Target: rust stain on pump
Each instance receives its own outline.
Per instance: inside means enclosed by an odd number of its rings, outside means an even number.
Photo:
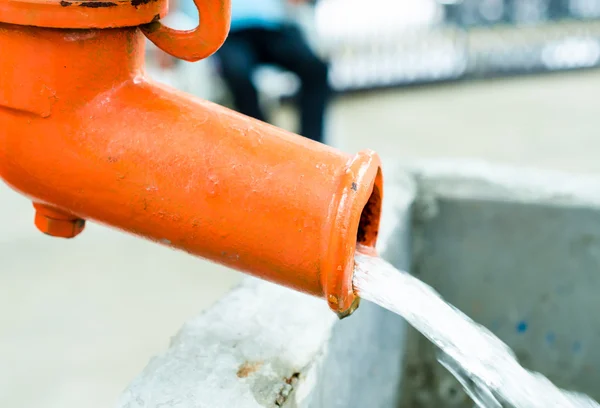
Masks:
[[[190,61],[203,58],[218,50],[229,30],[229,0],[195,0],[203,22],[195,30],[180,32],[164,27],[158,20],[167,13],[167,0],[92,1],[88,0],[0,0],[0,177],[15,190],[30,198],[36,207],[35,224],[45,234],[70,239],[83,231],[86,220],[105,224],[257,276],[326,299],[333,311],[343,318],[359,305],[351,285],[356,246],[374,249],[377,238],[382,192],[380,161],[376,154],[368,150],[352,156],[159,84],[144,76],[144,35],[170,54]]]

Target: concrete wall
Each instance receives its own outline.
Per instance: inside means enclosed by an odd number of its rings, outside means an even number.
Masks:
[[[387,161],[383,224],[379,248],[383,256],[402,269],[412,264],[411,270],[475,320],[489,327],[514,349],[525,366],[543,372],[560,386],[586,392],[598,398],[597,384],[600,355],[596,350],[600,328],[598,309],[600,286],[600,180],[564,174],[501,167],[473,162],[422,162],[403,168]],[[154,359],[122,396],[119,406],[123,408],[154,407],[382,407],[472,407],[455,380],[440,367],[429,344],[396,316],[364,302],[354,316],[338,322],[322,301],[250,278],[212,308],[189,322],[175,338],[170,349]]]
[[[437,289],[441,295],[476,321],[488,327],[515,351],[523,366],[543,373],[559,386],[587,393],[599,400],[600,331],[600,179],[591,177],[488,165],[481,162],[437,162],[418,163],[411,168],[420,188],[413,219],[414,264],[411,272]],[[407,370],[414,374],[405,384],[404,406],[413,408],[439,406],[472,408],[472,404],[460,393],[451,392],[456,382],[436,363],[433,347],[412,329],[408,341]]]

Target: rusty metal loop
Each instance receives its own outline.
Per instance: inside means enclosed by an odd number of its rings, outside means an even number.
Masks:
[[[209,57],[219,49],[227,37],[230,25],[230,0],[193,0],[199,12],[199,25],[193,30],[184,31],[172,29],[156,21],[140,27],[148,39],[163,51],[177,58],[188,61],[193,62]]]

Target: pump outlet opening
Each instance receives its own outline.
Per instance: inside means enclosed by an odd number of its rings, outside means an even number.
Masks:
[[[380,168],[374,182],[373,188],[368,200],[361,213],[357,233],[357,248],[361,247],[374,248],[376,244],[379,229],[382,201],[382,176]]]

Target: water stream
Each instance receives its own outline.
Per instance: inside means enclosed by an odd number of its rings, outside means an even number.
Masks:
[[[504,407],[521,408],[600,408],[599,404],[587,396],[559,389],[541,374],[529,371],[521,367],[511,349],[487,329],[473,321],[460,311],[444,301],[436,291],[418,279],[403,271],[398,270],[383,259],[358,253],[355,258],[356,263],[353,281],[355,290],[360,297],[400,315],[440,349],[439,360],[459,381],[477,406],[485,408],[500,408]]]

